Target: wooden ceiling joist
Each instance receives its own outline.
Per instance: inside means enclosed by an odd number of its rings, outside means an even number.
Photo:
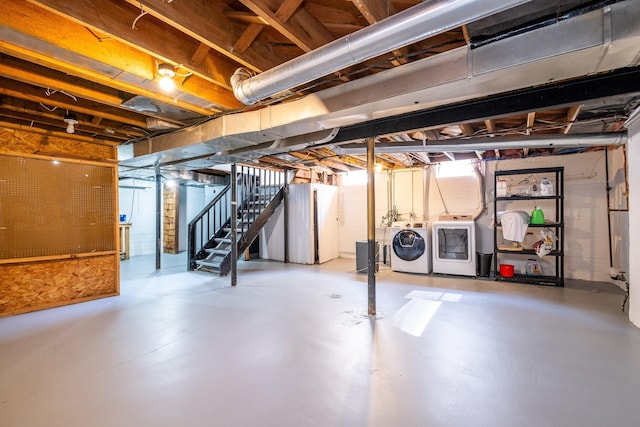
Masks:
[[[97,104],[93,102],[82,99],[74,99],[60,92],[52,93],[47,97],[45,89],[23,84],[21,85],[10,79],[0,78],[0,95],[10,96],[14,98],[27,100],[44,105],[48,109],[61,108],[75,112],[82,113],[93,116],[98,115],[104,118],[143,128],[147,127],[145,115],[128,111],[124,109]]]
[[[90,23],[80,23],[68,20],[59,15],[64,12],[53,13],[50,8],[45,9],[26,2],[15,3],[9,0],[0,0],[0,7],[4,11],[0,16],[0,25],[21,32],[29,31],[27,35],[44,43],[40,57],[53,63],[56,59],[50,56],[48,45],[55,49],[60,49],[78,55],[78,64],[74,64],[67,58],[74,58],[71,54],[63,61],[59,60],[59,70],[87,79],[86,74],[98,75],[98,71],[88,69],[81,58],[86,57],[103,64],[107,64],[114,69],[124,70],[149,82],[156,78],[156,57],[163,57],[160,55],[152,56],[145,52],[124,43],[114,36],[105,41],[96,37],[96,33],[88,30]],[[216,84],[209,82],[208,86],[194,78],[181,82],[180,90],[185,93],[210,100],[213,104],[235,108],[242,106],[235,98],[229,88],[220,87],[220,82]],[[64,11],[68,9],[78,10],[83,9],[80,5],[52,1]],[[117,74],[102,75],[100,83],[113,87],[108,81],[112,80],[118,86]],[[80,16],[87,15],[94,25],[98,25],[103,19],[97,20],[93,13],[88,12]],[[122,21],[123,18],[115,17],[110,13],[100,18]],[[146,96],[153,97],[153,91],[147,91]],[[199,47],[194,45],[193,52]],[[179,46],[177,50],[184,52]],[[65,7],[58,4],[65,3]],[[36,56],[39,52],[33,52]]]
[[[333,41],[334,39],[330,32],[312,15],[302,6],[303,0],[285,0],[275,12],[271,9],[268,2],[263,0],[240,0],[243,5],[267,21],[269,25],[305,52],[309,52],[315,49]]]
[[[126,0],[132,5],[145,11],[157,19],[200,42],[209,46],[214,50],[234,61],[256,72],[264,71],[292,58],[282,58],[275,54],[272,49],[261,41],[252,43],[250,47],[241,54],[233,51],[232,47],[246,29],[246,23],[228,20],[227,15],[211,9],[213,3],[199,1],[179,2],[181,1],[169,2],[162,0]]]
[[[580,112],[584,105],[585,104],[581,104],[579,105],[573,106],[568,109],[566,118],[567,124],[564,128],[563,130],[563,134],[568,134],[570,131]]]

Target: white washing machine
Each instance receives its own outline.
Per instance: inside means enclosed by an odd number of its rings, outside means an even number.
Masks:
[[[419,273],[426,274],[430,273],[432,268],[431,245],[431,230],[426,221],[422,222],[393,222],[391,230],[391,270],[399,272]]]
[[[469,221],[459,220],[457,221],[433,221],[432,226],[433,240],[432,244],[433,250],[433,273],[469,276],[476,276],[476,258],[475,225],[474,221]]]

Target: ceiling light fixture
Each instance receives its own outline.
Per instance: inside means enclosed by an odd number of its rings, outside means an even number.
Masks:
[[[79,123],[77,117],[74,113],[68,112],[67,113],[64,117],[64,122],[67,123],[66,133],[72,134],[76,132],[74,126]]]
[[[173,78],[176,74],[175,68],[171,65],[167,63],[159,63],[158,66],[158,75],[160,76],[158,80],[161,89],[167,92],[169,92],[175,89],[175,83]]]

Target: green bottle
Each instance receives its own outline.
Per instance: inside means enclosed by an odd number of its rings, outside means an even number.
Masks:
[[[545,223],[543,211],[537,206],[536,206],[533,211],[531,215],[531,219],[530,223],[533,224],[538,225],[543,224]]]

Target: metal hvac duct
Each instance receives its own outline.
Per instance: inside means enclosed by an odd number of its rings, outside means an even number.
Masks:
[[[582,147],[619,145],[627,143],[627,133],[617,133],[615,134],[580,134],[564,136],[556,135],[532,136],[497,137],[491,138],[487,137],[445,141],[447,140],[431,141],[424,144],[420,142],[408,143],[378,143],[375,147],[376,153],[429,152],[466,152],[479,150],[537,148]],[[334,146],[334,151],[340,155],[366,154],[366,145],[362,143]]]
[[[296,58],[253,77],[248,69],[238,68],[230,80],[236,98],[245,104],[250,105],[260,100],[353,65],[413,43],[516,6],[529,2],[530,0],[428,0],[408,9]]]

